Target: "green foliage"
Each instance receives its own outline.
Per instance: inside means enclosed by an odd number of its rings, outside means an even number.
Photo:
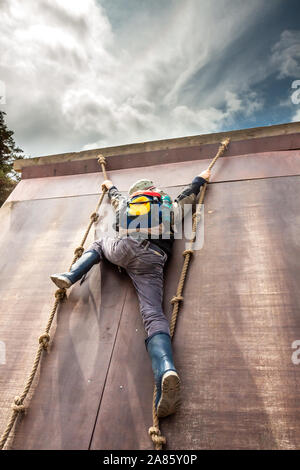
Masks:
[[[23,152],[20,148],[16,147],[13,137],[14,132],[9,130],[6,125],[4,117],[6,113],[0,110],[0,206],[2,205],[9,195],[21,177],[13,170],[13,162],[17,159],[25,158],[22,155]]]

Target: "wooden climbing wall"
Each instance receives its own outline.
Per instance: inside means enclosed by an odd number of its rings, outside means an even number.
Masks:
[[[225,157],[216,164],[205,201],[204,246],[195,255],[191,265],[174,342],[175,359],[182,381],[183,406],[177,414],[162,421],[162,430],[167,439],[167,449],[295,449],[300,447],[300,415],[297,403],[300,384],[300,366],[292,363],[292,343],[300,338],[300,211],[300,153],[296,143],[295,148]],[[11,447],[15,449],[153,449],[146,431],[152,422],[151,409],[153,386],[152,374],[144,343],[144,335],[134,290],[127,277],[107,262],[101,267],[95,266],[82,285],[77,284],[59,310],[50,352],[45,354],[28,412],[19,422]],[[48,276],[67,267],[96,204],[102,174],[89,173],[63,176],[23,179],[0,212],[0,258],[1,262],[0,297],[0,340],[6,344],[6,363],[1,365],[0,398],[1,402],[0,431],[4,429],[13,397],[19,394],[32,363],[38,336],[43,330],[52,302],[51,294],[54,290]],[[199,172],[207,166],[209,159],[190,160],[174,163],[162,162],[147,168],[138,167],[111,170],[110,177],[123,191],[138,178],[150,176],[174,196]],[[166,270],[165,311],[170,318],[171,307],[168,301],[173,296],[181,266],[184,243],[178,240]],[[108,227],[111,208],[106,201],[100,212],[101,217],[87,244]]]

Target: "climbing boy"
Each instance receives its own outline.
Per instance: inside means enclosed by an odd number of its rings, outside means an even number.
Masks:
[[[104,237],[94,242],[72,266],[69,272],[51,275],[51,279],[60,288],[68,288],[83,277],[93,266],[104,258],[116,265],[123,267],[131,278],[136,290],[144,326],[147,334],[146,347],[152,362],[152,367],[157,391],[155,404],[158,417],[165,417],[175,412],[180,405],[180,380],[173,361],[169,324],[164,314],[162,306],[163,294],[163,272],[165,263],[171,252],[174,236],[175,226],[181,222],[185,204],[195,204],[201,186],[210,179],[210,170],[206,170],[194,178],[191,184],[181,192],[174,202],[165,192],[155,186],[152,181],[145,179],[139,180],[130,187],[128,196],[122,195],[110,180],[105,180],[102,185],[102,189],[108,191],[108,196],[116,212],[116,237]]]

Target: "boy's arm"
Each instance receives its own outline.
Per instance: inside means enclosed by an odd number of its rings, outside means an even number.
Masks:
[[[115,211],[117,211],[120,207],[120,206],[126,199],[126,197],[122,195],[118,189],[117,190],[116,186],[112,186],[108,191],[108,196],[111,203]]]
[[[175,200],[173,205],[174,209],[174,223],[176,224],[180,222],[183,217],[187,212],[187,208],[183,209],[186,204],[189,204],[189,210],[196,201],[201,188],[204,184],[208,182],[210,175],[210,171],[206,170],[199,175],[194,178],[191,184],[182,191]]]
[[[112,205],[116,212],[119,208],[121,203],[126,200],[126,197],[122,195],[120,191],[118,190],[116,186],[114,186],[111,180],[105,180],[102,184],[102,190],[107,190],[109,199]]]

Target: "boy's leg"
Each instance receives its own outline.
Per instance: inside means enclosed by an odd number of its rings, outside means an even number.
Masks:
[[[113,263],[122,266],[126,266],[128,261],[126,246],[124,246],[124,241],[118,238],[105,237],[98,240],[93,243],[72,266],[69,272],[57,273],[50,276],[52,281],[60,288],[68,288],[76,282],[93,267],[93,265],[100,262],[104,257]]]
[[[163,290],[163,270],[166,258],[148,248],[142,247],[140,243],[130,238],[106,238],[95,241],[76,263],[72,266],[71,271],[51,276],[52,281],[60,287],[68,287],[79,279],[104,257],[114,264],[125,267],[132,280],[137,292],[144,324],[148,337],[146,341],[146,346],[151,359],[157,391],[156,400],[157,413],[160,418],[175,412],[180,402],[180,394],[179,390],[180,382],[173,361],[169,325],[162,308]],[[60,286],[61,279],[66,285]]]
[[[136,248],[136,255],[127,268],[127,271],[132,280],[137,292],[141,312],[145,329],[147,333],[146,346],[152,362],[152,367],[154,375],[157,393],[155,403],[158,416],[163,417],[167,416],[175,412],[179,406],[180,402],[180,381],[174,365],[170,335],[169,324],[164,314],[162,305],[163,295],[163,270],[166,258],[149,249],[145,249],[139,246]]]
[[[91,269],[94,264],[99,263],[100,259],[99,253],[94,250],[86,250],[82,255],[71,267],[70,271],[62,273],[55,273],[50,276],[51,280],[60,288],[68,288],[80,279],[85,274]]]
[[[95,241],[88,249],[95,251],[100,255],[100,259],[105,258],[112,263],[119,266],[126,268],[130,261],[133,255],[131,250],[129,249],[128,242],[128,238],[110,237],[104,237]]]
[[[139,302],[140,312],[142,316],[144,327],[148,337],[152,336],[157,333],[160,332],[166,333],[170,335],[169,323],[164,314],[162,305],[163,297],[163,264],[153,264],[148,267],[148,271],[144,272],[137,272],[127,267],[127,271],[133,283],[136,290]]]

